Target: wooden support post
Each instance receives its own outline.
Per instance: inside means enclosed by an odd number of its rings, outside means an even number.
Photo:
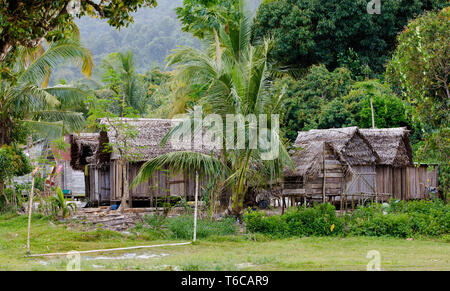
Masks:
[[[197,222],[198,197],[199,185],[199,181],[198,172],[196,172],[196,181],[195,196],[194,221],[194,227],[193,242],[196,242],[196,238]]]
[[[406,167],[406,177],[407,195],[406,200],[410,200],[410,188],[409,173],[409,169],[410,168]]]
[[[326,201],[326,195],[325,191],[326,185],[326,176],[325,159],[325,152],[326,146],[325,148],[325,143],[323,143],[323,150],[322,154],[323,160],[323,183],[322,200],[324,204]]]
[[[29,199],[28,214],[28,219],[27,238],[27,255],[30,255],[30,244],[31,224],[31,218],[33,203],[34,188],[35,180],[35,176],[37,173],[39,169],[37,166],[34,171],[32,173],[32,182],[30,195]]]
[[[375,126],[374,114],[373,103],[372,98],[370,98],[371,113],[372,121],[372,127],[374,130]]]

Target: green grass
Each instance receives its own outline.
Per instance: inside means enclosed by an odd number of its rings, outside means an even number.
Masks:
[[[365,270],[369,260],[366,256],[369,250],[378,250],[381,255],[381,269],[386,270],[450,270],[450,244],[443,239],[417,239],[410,241],[404,239],[369,237],[312,237],[277,240],[272,240],[260,235],[253,237],[232,235],[228,236],[212,236],[193,245],[165,247],[150,249],[127,251],[137,256],[153,254],[160,256],[142,259],[103,260],[94,258],[100,256],[115,257],[124,253],[89,254],[89,256],[82,256],[81,270]],[[182,240],[152,240],[150,236],[125,235],[110,231],[100,230],[88,232],[68,228],[63,224],[59,224],[39,216],[33,216],[31,248],[32,253],[40,253],[110,248],[177,242]],[[0,219],[0,270],[65,270],[68,262],[66,257],[42,258],[28,258],[24,257],[26,250],[27,216],[2,215]]]

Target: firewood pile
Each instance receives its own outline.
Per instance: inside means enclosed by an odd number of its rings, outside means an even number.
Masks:
[[[130,208],[121,213],[117,210],[111,210],[109,206],[101,206],[97,208],[81,208],[77,210],[77,213],[69,218],[67,222],[74,223],[80,223],[88,229],[95,229],[101,227],[101,228],[116,231],[125,231],[135,226],[137,222],[143,222],[143,217],[146,215],[152,215],[156,213],[160,214],[164,214],[164,208]],[[180,214],[173,208],[169,216]]]

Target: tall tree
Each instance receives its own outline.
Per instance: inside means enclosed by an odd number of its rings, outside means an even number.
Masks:
[[[406,28],[398,37],[398,47],[387,69],[387,76],[389,81],[400,88],[405,100],[415,108],[412,113],[416,120],[422,123],[425,131],[423,144],[417,153],[420,160],[428,160],[441,162],[441,183],[447,193],[450,186],[450,148],[449,144],[450,128],[450,116],[449,112],[450,98],[449,84],[450,80],[450,8],[445,8],[438,13],[430,12],[410,22]]]
[[[183,0],[183,6],[176,9],[177,15],[183,25],[182,30],[188,32],[190,32],[201,39],[213,35],[216,51],[216,61],[220,68],[221,65],[221,51],[219,39],[218,30],[221,25],[236,25],[239,20],[241,12],[239,7],[243,8],[243,6],[239,4],[240,0]]]
[[[136,110],[141,116],[145,113],[146,103],[144,86],[135,70],[133,54],[129,51],[125,53],[120,52],[118,53],[114,53],[102,60],[102,66],[105,71],[103,78],[104,88],[109,90],[117,97],[121,99],[122,105],[115,109],[120,112],[115,112],[120,116],[124,117],[124,108],[130,107]]]
[[[276,131],[270,130],[272,122],[278,122],[271,119],[271,114],[279,114],[282,95],[270,94],[272,65],[269,61],[268,54],[272,46],[272,41],[268,39],[256,46],[251,45],[251,25],[248,18],[242,18],[236,29],[221,26],[218,31],[220,43],[223,50],[220,66],[213,52],[209,54],[192,48],[179,48],[169,58],[169,64],[176,66],[176,77],[184,84],[194,85],[207,84],[207,89],[199,100],[198,105],[202,105],[205,114],[214,114],[220,116],[225,121],[228,114],[246,116],[250,114],[267,116],[269,126],[268,135],[271,141],[277,145],[279,150],[279,155],[272,160],[262,160],[265,151],[264,146],[258,143],[258,147],[254,148],[250,145],[256,137],[251,135],[252,127],[249,123],[246,127],[243,149],[231,147],[223,139],[218,141],[222,144],[221,151],[225,159],[220,160],[208,155],[186,151],[170,153],[151,160],[143,165],[133,184],[136,185],[148,179],[155,170],[167,166],[180,170],[205,171],[214,177],[218,173],[224,173],[224,178],[232,190],[231,210],[233,214],[238,215],[242,210],[244,198],[251,183],[258,184],[258,178],[264,177],[264,181],[279,178],[284,164],[289,163],[290,159]],[[165,143],[174,133],[181,133],[192,130],[190,126],[177,126],[164,138]],[[224,127],[216,124],[209,128],[216,136],[224,136]],[[190,115],[187,120],[195,122],[195,115]],[[233,128],[234,136],[237,136],[237,128]],[[199,130],[194,128],[195,132]]]
[[[54,37],[58,37],[67,25],[69,25],[75,17],[79,17],[86,15],[107,19],[109,24],[114,27],[119,28],[127,25],[133,21],[132,13],[142,6],[152,7],[156,6],[156,0],[130,0],[126,1],[116,0],[103,1],[81,0],[63,0],[59,1],[47,0],[30,1],[16,0],[0,0],[0,61],[5,60],[10,50],[18,46],[35,47],[45,38],[52,41]]]

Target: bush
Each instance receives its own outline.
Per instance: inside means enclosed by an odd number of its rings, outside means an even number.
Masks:
[[[346,218],[351,233],[356,235],[397,236],[402,237],[414,235],[439,236],[450,232],[450,206],[445,204],[441,200],[428,201],[424,200],[416,201],[397,201],[391,200],[388,206],[384,207],[380,204],[372,204],[365,207],[358,207],[356,211]]]
[[[273,237],[331,236],[344,234],[368,236],[379,236],[410,237],[414,235],[419,235],[439,237],[450,233],[450,206],[439,200],[433,201],[392,201],[388,204],[370,204],[366,206],[359,206],[354,212],[343,217],[337,217],[334,206],[327,204],[316,205],[312,208],[298,208],[281,215],[266,216],[264,212],[249,212],[244,215],[247,230],[251,233],[258,233]]]
[[[356,219],[356,223],[352,223],[350,228],[350,232],[355,235],[370,236],[382,236],[405,237],[410,237],[412,234],[412,225],[407,214],[389,214],[377,213],[369,218],[364,220]]]
[[[334,235],[343,233],[344,229],[344,225],[343,220],[337,217],[334,206],[327,204],[315,205],[313,208],[298,208],[289,211],[282,215],[267,216],[262,212],[249,212],[245,214],[244,219],[248,231],[252,233],[260,233],[274,237],[290,237],[295,236],[299,237],[306,236],[317,236]]]

